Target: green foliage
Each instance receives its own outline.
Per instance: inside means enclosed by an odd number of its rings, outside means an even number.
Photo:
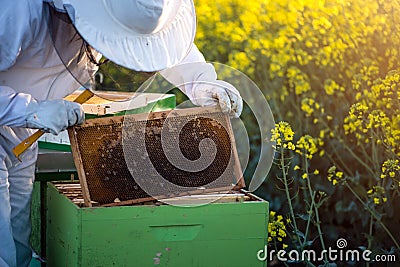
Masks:
[[[101,65],[95,77],[96,81],[96,90],[105,91],[114,91],[133,92],[137,90],[145,81],[151,77],[155,73],[139,72],[122,67],[110,61],[105,64]]]

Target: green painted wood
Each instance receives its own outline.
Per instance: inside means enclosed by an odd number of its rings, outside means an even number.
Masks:
[[[67,172],[51,173],[52,172],[46,173],[37,173],[35,177],[35,181],[38,182],[57,181],[64,181],[77,182],[78,180],[78,175],[76,171],[65,171]],[[35,187],[34,190],[36,190]]]
[[[265,266],[265,263],[258,260],[256,255],[258,250],[263,249],[267,241],[268,207],[268,202],[219,203],[187,208],[164,205],[160,206],[138,206],[79,208],[56,190],[53,185],[49,185],[48,192],[48,223],[47,230],[48,240],[47,257],[49,266],[138,266],[142,267],[151,266],[188,267],[192,266],[205,267]]]
[[[80,222],[81,214],[79,210],[74,206],[70,200],[56,190],[51,185],[48,189],[47,200],[47,204],[48,212],[47,210],[46,245],[47,266],[80,266],[82,265],[77,265],[82,257],[81,252],[81,226]]]
[[[39,148],[44,149],[56,150],[58,151],[71,152],[71,148],[70,145],[64,144],[51,143],[51,142],[38,141],[38,144]]]
[[[132,114],[146,113],[159,111],[170,110],[176,107],[176,96],[171,94],[162,99],[160,99],[155,102],[147,104],[147,106],[142,107],[124,111],[118,112],[114,114],[108,114],[100,116],[93,114],[85,114],[85,119],[90,119],[102,117],[120,116]]]
[[[31,224],[32,228],[31,232],[30,241],[32,249],[40,256],[45,257],[46,249],[46,221],[47,199],[47,181],[59,181],[63,180],[67,181],[71,181],[71,177],[78,177],[76,172],[63,172],[56,175],[53,173],[44,173],[36,174],[32,193],[31,216]]]
[[[78,178],[77,172],[61,172],[57,173],[37,173],[35,179],[34,187],[32,195],[31,218],[32,226],[31,241],[31,245],[35,252],[43,256],[45,252],[40,248],[46,246],[45,241],[42,240],[46,230],[45,222],[41,222],[45,216],[43,213],[46,208],[46,185],[44,182],[49,181],[58,181],[71,180],[71,174]],[[128,114],[147,113],[145,112],[168,110],[173,109],[176,105],[176,99],[175,95],[171,94],[159,100],[154,103],[150,103],[145,107],[133,109],[126,112]],[[39,141],[38,143],[40,148],[69,152],[71,151],[70,145]],[[85,119],[98,118],[98,116],[90,114],[85,114]],[[110,114],[109,116],[125,115],[125,111],[117,114]],[[42,186],[40,182],[43,182]]]
[[[176,107],[176,96],[171,94],[162,99],[161,99],[154,103],[149,103],[147,106],[130,110],[124,111],[125,112],[116,113],[115,116],[145,113],[161,111],[170,110]]]
[[[34,251],[39,254],[41,254],[41,217],[40,196],[40,182],[35,181],[33,187],[32,197],[31,214],[31,226],[32,226],[30,242],[31,242],[31,246]]]

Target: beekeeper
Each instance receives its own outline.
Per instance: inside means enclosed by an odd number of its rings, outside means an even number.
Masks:
[[[84,112],[80,105],[62,99],[90,79],[99,66],[101,58],[106,58],[124,67],[139,71],[160,71],[167,79],[181,88],[194,103],[201,106],[219,104],[224,111],[239,117],[242,107],[242,100],[236,89],[228,83],[218,80],[213,66],[206,63],[203,56],[193,43],[195,34],[196,22],[194,7],[192,0],[99,0],[24,0],[16,1],[0,0],[0,158],[0,266],[28,266],[31,259],[31,251],[29,243],[30,229],[30,204],[37,150],[36,144],[23,154],[20,164],[13,154],[12,149],[37,129],[56,134],[70,126],[82,123],[84,119]],[[185,62],[200,62],[197,69],[179,68],[169,68]],[[200,85],[189,82],[198,80],[211,81]]]

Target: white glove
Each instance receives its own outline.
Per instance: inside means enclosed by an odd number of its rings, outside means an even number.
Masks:
[[[195,105],[202,106],[208,106],[215,105],[218,103],[221,108],[222,112],[228,113],[233,117],[238,118],[242,112],[243,106],[243,102],[239,92],[235,87],[228,83],[224,81],[220,80],[214,80],[216,81],[198,84],[193,88],[191,100]]]
[[[84,112],[82,107],[80,104],[64,100],[55,100],[37,101],[33,99],[27,106],[26,119],[26,127],[29,128],[39,129],[56,135],[70,126],[77,124],[82,124],[84,121]]]

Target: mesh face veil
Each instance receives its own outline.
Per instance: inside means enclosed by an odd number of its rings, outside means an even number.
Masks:
[[[98,68],[90,59],[89,54],[93,58],[102,56],[94,50],[89,53],[90,47],[78,33],[74,27],[67,13],[58,12],[52,5],[48,4],[44,6],[44,10],[50,35],[55,49],[59,57],[66,68],[78,83],[86,88],[90,88],[94,75]]]
[[[102,57],[102,55],[88,44],[77,31],[67,13],[54,7],[51,3],[44,4],[44,13],[46,17],[49,32],[55,49],[60,59],[65,67],[72,76],[81,86],[94,92],[99,91],[117,91],[132,92],[137,90],[143,82],[155,73],[140,73],[120,66]]]

